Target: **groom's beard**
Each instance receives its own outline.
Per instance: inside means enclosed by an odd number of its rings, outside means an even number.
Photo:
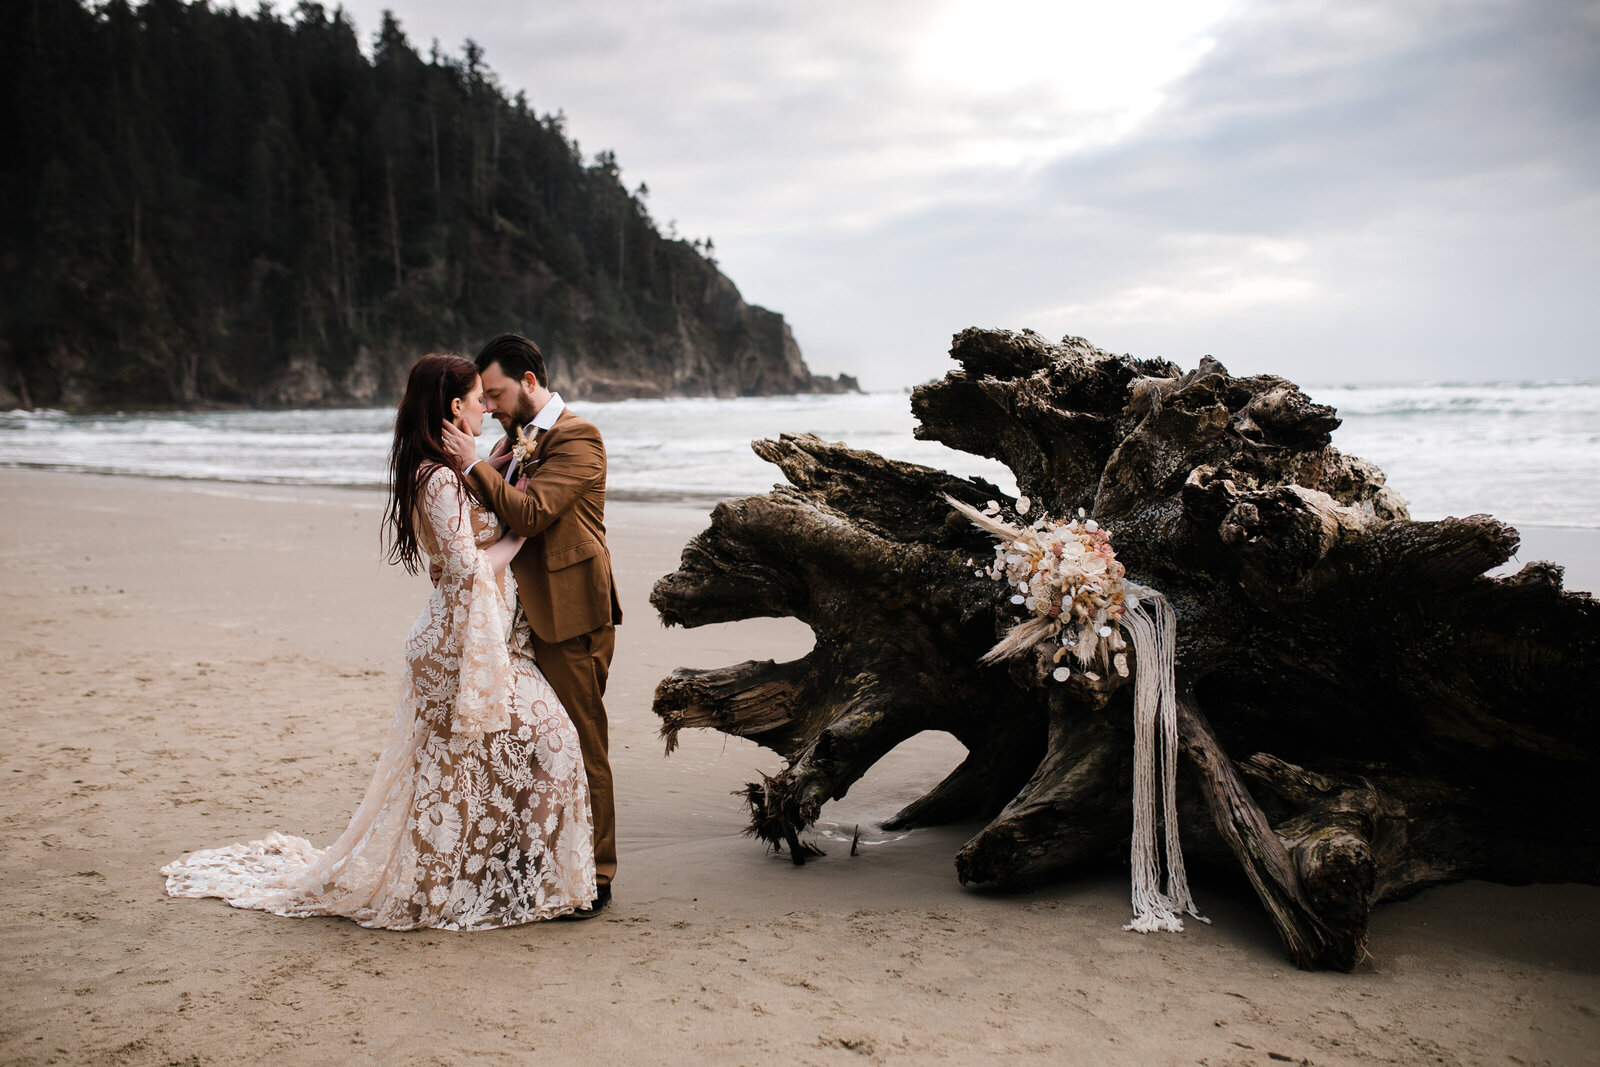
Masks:
[[[494,418],[499,422],[508,438],[515,440],[519,429],[523,428],[533,421],[537,413],[533,410],[531,402],[524,396],[519,395],[516,409],[509,413],[497,411],[493,413]]]

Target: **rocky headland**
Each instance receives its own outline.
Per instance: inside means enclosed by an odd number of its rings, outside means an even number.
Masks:
[[[748,304],[718,267],[711,238],[688,239],[651,218],[647,185],[626,186],[613,152],[584,156],[562,113],[537,113],[522,92],[508,93],[471,40],[459,56],[414,50],[396,19],[388,15],[366,49],[344,10],[303,3],[290,14],[157,0],[138,5],[41,0],[0,15],[0,78],[19,105],[5,130],[0,179],[9,208],[0,214],[0,407],[174,408],[372,405],[394,401],[412,361],[431,350],[474,354],[487,339],[506,330],[522,331],[544,347],[555,386],[574,398],[766,395],[853,390],[854,379],[811,374],[782,314]]]

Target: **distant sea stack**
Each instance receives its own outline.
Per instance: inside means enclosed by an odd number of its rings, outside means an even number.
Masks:
[[[498,331],[519,329],[544,347],[556,387],[574,398],[765,395],[856,390],[854,378],[812,375],[782,315],[747,303],[717,267],[711,240],[687,240],[650,218],[646,185],[628,191],[610,151],[586,161],[560,113],[536,115],[521,92],[509,98],[472,41],[460,56],[419,55],[388,16],[364,54],[348,17],[308,3],[283,18],[263,4],[253,12],[168,1],[88,7],[78,0],[37,0],[0,15],[0,51],[15,108],[0,171],[7,206],[0,220],[0,406],[331,406],[387,403],[399,395],[409,363],[428,350],[469,354]]]

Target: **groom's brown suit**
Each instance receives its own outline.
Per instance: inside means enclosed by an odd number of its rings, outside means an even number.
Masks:
[[[528,539],[509,565],[516,579],[519,599],[529,623],[538,664],[576,726],[581,743],[593,810],[597,883],[608,886],[617,866],[613,788],[608,756],[608,727],[603,697],[614,646],[614,626],[622,621],[605,534],[604,515],[607,456],[597,427],[566,409],[548,430],[540,431],[535,446],[509,484],[489,462],[474,463],[468,476],[497,514],[516,533]]]

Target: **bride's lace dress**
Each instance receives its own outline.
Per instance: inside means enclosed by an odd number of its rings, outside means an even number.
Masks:
[[[482,550],[502,533],[497,518],[466,496],[451,472],[437,467],[427,477],[417,521],[418,543],[444,574],[406,642],[407,680],[377,771],[348,827],[328,849],[276,831],[259,841],[200,851],[162,868],[170,895],[217,896],[236,906],[295,916],[338,915],[381,929],[485,929],[548,919],[585,905],[596,896],[590,808],[578,736],[563,707],[535,664],[509,566],[497,580]]]

